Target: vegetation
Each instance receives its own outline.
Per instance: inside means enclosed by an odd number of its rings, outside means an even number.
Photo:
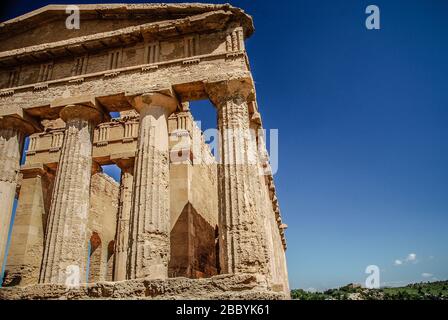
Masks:
[[[351,284],[335,289],[330,289],[323,292],[311,292],[300,289],[291,290],[291,299],[308,300],[448,300],[448,281],[438,281],[436,282],[425,282],[410,284],[404,287],[388,287],[377,289],[371,289],[363,288],[359,285]]]

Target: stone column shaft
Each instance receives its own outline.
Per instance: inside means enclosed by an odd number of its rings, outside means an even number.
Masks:
[[[256,151],[251,134],[249,122],[249,111],[247,101],[253,90],[251,84],[243,81],[233,80],[209,84],[207,87],[209,95],[218,112],[219,150],[220,157],[218,167],[219,221],[219,240],[221,273],[255,273],[266,275],[268,271],[267,260],[266,235],[264,231],[262,206],[258,203],[258,184],[259,174]]]
[[[66,129],[57,171],[47,227],[45,248],[40,279],[40,283],[52,283],[65,284],[68,274],[79,273],[79,279],[82,283],[86,281],[87,243],[87,231],[88,215],[90,207],[90,186],[92,162],[91,156],[92,150],[92,134],[95,123],[101,116],[98,110],[92,107],[77,105],[71,105],[64,108],[61,112],[61,117],[66,123]]]
[[[140,120],[138,148],[135,164],[134,189],[134,198],[131,225],[130,252],[128,274],[129,279],[148,277],[154,279],[163,279],[168,277],[168,265],[170,254],[170,222],[169,199],[169,157],[167,120],[169,116],[175,109],[177,105],[173,98],[157,93],[141,95],[135,99],[135,105],[140,114]]]
[[[133,167],[122,167],[120,190],[119,209],[118,216],[116,240],[115,256],[114,277],[114,281],[118,281],[125,280],[127,272],[126,271],[128,259],[128,249],[130,226],[130,219],[132,208],[132,199],[133,177]]]
[[[16,192],[17,180],[20,169],[20,164],[22,145],[24,135],[18,129],[13,127],[5,128],[0,127],[0,270],[4,261],[10,223],[11,223],[12,210]]]

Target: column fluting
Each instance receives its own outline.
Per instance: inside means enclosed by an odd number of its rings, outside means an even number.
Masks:
[[[92,139],[93,129],[102,116],[101,112],[93,107],[81,105],[70,105],[63,108],[60,114],[61,118],[66,122],[66,129],[58,165],[47,226],[44,253],[40,278],[40,283],[49,283],[66,284],[68,280],[82,283],[86,282],[86,265],[88,256],[87,241],[87,231],[88,215],[90,207],[90,187],[92,164]]]

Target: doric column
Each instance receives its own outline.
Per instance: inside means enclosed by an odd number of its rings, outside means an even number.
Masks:
[[[126,280],[128,257],[128,250],[130,227],[130,219],[132,208],[132,197],[134,174],[134,158],[129,158],[127,159],[123,158],[116,161],[116,164],[121,168],[121,173],[119,207],[117,225],[114,259],[115,259],[114,266],[114,281]]]
[[[49,209],[50,199],[54,177],[49,170],[44,164],[35,164],[31,165],[22,165],[21,170],[22,178],[18,202],[11,236],[11,240],[6,267],[7,273],[4,282],[6,286],[13,285],[25,286],[38,283],[44,245],[44,232],[47,215]]]
[[[149,93],[135,97],[133,103],[140,115],[138,149],[135,164],[133,211],[131,221],[130,256],[128,272],[128,278],[132,279],[146,277],[154,279],[160,279],[167,278],[168,264],[170,253],[170,222],[169,199],[169,156],[167,120],[170,114],[175,111],[177,104],[176,100],[170,96],[159,93]]]
[[[9,229],[11,221],[12,211],[17,185],[17,180],[20,169],[20,163],[24,137],[29,134],[41,128],[31,119],[26,114],[21,108],[12,107],[5,110],[0,110],[0,271],[4,261]]]
[[[92,135],[95,124],[102,118],[102,114],[95,106],[81,105],[69,105],[61,109],[60,116],[66,123],[66,129],[56,176],[46,233],[46,239],[40,281],[42,283],[52,283],[65,284],[68,275],[79,273],[80,282],[85,282],[86,277],[87,247],[87,239],[86,235],[90,200],[90,185],[92,165]]]
[[[247,101],[253,98],[253,83],[248,79],[237,79],[208,83],[205,87],[218,112],[219,148],[220,157],[218,167],[219,227],[219,241],[221,273],[257,273],[267,275],[267,263],[266,236],[264,230],[262,214],[262,208],[257,201],[259,171],[256,159],[256,148],[251,137],[249,121],[249,113]]]

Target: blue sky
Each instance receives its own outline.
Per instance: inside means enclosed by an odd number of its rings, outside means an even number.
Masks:
[[[279,129],[279,169],[275,177],[279,201],[284,220],[289,226],[287,233],[288,248],[287,255],[291,287],[324,289],[354,282],[364,283],[366,266],[374,264],[381,268],[381,285],[397,285],[435,279],[448,279],[448,137],[448,23],[446,19],[448,2],[443,0],[336,0],[254,1],[231,1],[253,16],[256,31],[246,44],[255,80],[259,105],[265,127]],[[216,113],[208,103],[201,102],[192,104],[193,113],[202,123],[202,128],[215,127]],[[18,1],[1,15],[3,20],[45,5],[45,1]],[[380,7],[381,13],[381,30],[368,31],[365,27],[365,8],[372,3]],[[402,265],[394,265],[395,260],[400,260]]]

